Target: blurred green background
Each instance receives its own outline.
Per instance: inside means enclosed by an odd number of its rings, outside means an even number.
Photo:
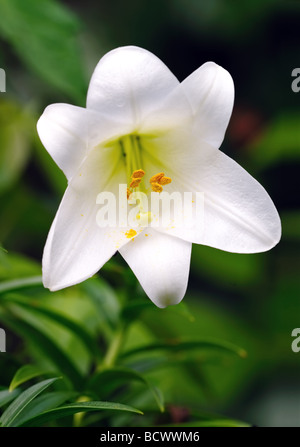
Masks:
[[[184,349],[179,352],[150,353],[135,357],[128,363],[121,356],[119,362],[145,374],[146,379],[159,388],[164,396],[167,411],[160,415],[148,395],[134,383],[117,393],[117,401],[144,409],[145,419],[124,415],[90,423],[120,425],[172,423],[190,421],[214,413],[260,426],[300,426],[300,354],[291,351],[292,330],[300,326],[300,282],[299,278],[300,216],[299,174],[300,160],[300,94],[292,91],[292,70],[300,65],[299,2],[272,0],[261,1],[201,0],[104,1],[0,0],[0,67],[6,70],[6,93],[0,93],[0,245],[0,323],[7,331],[7,353],[0,353],[0,386],[6,388],[17,368],[28,363],[65,371],[35,336],[40,332],[57,344],[79,371],[87,375],[93,369],[94,359],[74,333],[38,310],[41,303],[43,309],[52,310],[84,327],[104,351],[118,324],[122,319],[130,322],[122,350],[127,351],[144,344],[175,340],[219,339],[238,345],[247,351],[247,358],[211,350]],[[40,264],[45,240],[66,185],[66,180],[40,143],[36,131],[37,119],[49,103],[64,102],[84,106],[89,78],[99,59],[109,50],[122,45],[137,45],[153,51],[181,81],[205,61],[212,60],[230,71],[235,83],[236,95],[234,110],[222,149],[250,172],[269,192],[282,217],[283,235],[280,244],[268,253],[253,255],[237,255],[194,244],[188,292],[182,305],[162,310],[155,308],[139,288],[118,255],[95,278],[65,291],[50,293],[32,279],[41,274]],[[128,302],[124,304],[125,289],[133,291]],[[28,283],[13,283],[9,281],[30,278]],[[109,394],[102,383],[101,397]],[[39,332],[30,333],[28,326]]]

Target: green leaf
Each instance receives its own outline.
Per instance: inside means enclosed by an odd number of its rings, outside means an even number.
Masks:
[[[0,253],[0,279],[1,281],[0,286],[2,287],[5,283],[2,281],[15,280],[18,278],[22,281],[26,279],[34,277],[35,278],[40,275],[41,269],[40,263],[33,261],[32,259],[22,255],[10,252],[7,254],[2,251]],[[4,232],[2,225],[0,228],[0,233]],[[40,280],[41,282],[41,276],[39,276]],[[5,234],[5,228],[4,231]]]
[[[263,278],[264,272],[264,264],[265,258],[259,254],[253,254],[250,256],[246,256],[243,254],[231,253],[201,245],[194,244],[192,258],[191,269],[191,273],[198,277],[200,275],[217,284],[234,290],[238,287],[243,290],[248,285],[252,286],[257,283]]]
[[[41,287],[43,286],[42,281],[42,277],[40,276],[35,276],[33,277],[17,279],[9,281],[5,281],[0,284],[0,295],[5,293],[17,291],[21,291],[24,289],[34,287]]]
[[[211,349],[234,354],[244,358],[248,355],[245,350],[231,343],[220,340],[204,339],[202,340],[194,340],[186,341],[174,340],[168,341],[164,343],[154,343],[143,346],[138,348],[132,349],[122,354],[122,357],[129,357],[133,355],[145,353],[156,351],[163,351],[176,352],[192,350],[211,350]]]
[[[16,389],[12,391],[8,390],[4,390],[0,391],[0,407],[2,407],[4,406],[13,400],[19,395],[21,391],[18,389]]]
[[[16,372],[11,382],[9,387],[9,391],[12,391],[20,385],[33,378],[41,375],[48,374],[49,374],[49,372],[42,368],[38,367],[34,365],[24,365]]]
[[[78,370],[65,352],[64,352],[45,334],[28,323],[17,318],[10,318],[9,315],[5,315],[6,324],[8,325],[14,330],[22,335],[27,339],[28,339],[35,345],[37,349],[47,354],[47,356],[55,366],[58,371],[69,378],[76,388],[82,386],[83,378]]]
[[[93,355],[97,355],[99,352],[99,350],[96,342],[85,329],[76,322],[61,314],[53,310],[49,309],[42,305],[39,300],[30,300],[21,298],[17,296],[8,296],[7,301],[16,303],[21,306],[28,309],[32,312],[39,313],[47,317],[53,321],[67,328],[73,332],[77,336],[78,336],[85,346]]]
[[[188,320],[188,321],[192,323],[195,322],[195,317],[192,312],[189,308],[187,304],[187,303],[183,302],[183,301],[178,304],[179,305],[173,306],[172,311],[180,316],[181,316]]]
[[[227,419],[217,419],[217,420],[195,421],[180,424],[176,424],[164,425],[164,427],[250,427],[250,425],[246,423],[239,421]]]
[[[80,53],[76,39],[80,24],[79,20],[71,11],[55,0],[0,0],[0,32],[13,46],[20,58],[28,67],[47,82],[64,92],[77,101],[82,101],[85,95],[86,83],[79,54]]]
[[[142,313],[148,309],[153,307],[153,303],[149,300],[142,299],[144,300],[131,300],[127,303],[126,304],[122,310],[122,320],[125,320],[129,322],[136,320]]]
[[[81,412],[89,412],[103,410],[109,410],[131,412],[139,414],[144,414],[139,410],[130,406],[117,403],[110,402],[92,401],[88,401],[90,402],[74,403],[70,404],[47,411],[44,412],[24,424],[26,426],[39,426],[47,422],[75,414]]]
[[[27,422],[27,421],[36,417],[40,414],[51,409],[56,408],[61,405],[68,400],[76,398],[79,394],[77,392],[69,391],[53,391],[55,392],[45,393],[37,397],[31,402],[30,402],[26,408],[26,412],[22,413],[15,421],[18,426],[22,425]]]
[[[0,145],[1,149],[0,154],[0,193],[4,192],[15,184],[22,174],[30,157],[32,144],[32,133],[29,131],[34,128],[35,124],[34,119],[16,103],[10,102],[3,100],[1,95],[0,112],[0,126],[1,130],[0,137]]]
[[[15,423],[16,419],[24,412],[31,401],[43,391],[47,388],[59,378],[51,378],[34,385],[29,388],[18,396],[3,413],[0,419],[1,425],[4,427],[18,426]]]
[[[103,324],[108,326],[108,328],[113,328],[117,323],[120,311],[120,305],[116,294],[113,288],[108,285],[102,278],[97,277],[88,280],[81,284],[81,286],[86,292],[89,297],[93,303],[101,319],[101,325]]]
[[[64,193],[66,189],[67,185],[67,180],[64,174],[58,167],[50,155],[45,149],[41,142],[37,139],[35,142],[35,150],[34,154],[35,158],[39,165],[38,167],[42,172],[43,177],[45,180],[56,194],[57,197],[61,197]]]
[[[286,240],[295,241],[299,241],[300,239],[300,214],[299,210],[293,210],[289,211],[281,212],[281,216],[283,231],[283,238]]]
[[[260,139],[248,150],[251,155],[251,159],[262,169],[283,161],[288,161],[299,160],[300,153],[299,149],[300,133],[299,121],[300,119],[299,113],[291,113],[287,114],[284,114],[276,118],[272,123],[261,139]]]
[[[126,384],[131,381],[137,381],[141,383],[147,387],[151,392],[161,412],[165,411],[164,410],[164,405],[162,396],[160,392],[157,388],[152,386],[141,374],[131,369],[118,367],[119,368],[112,368],[106,369],[96,374],[91,380],[88,386],[96,390],[99,394],[112,391],[117,387],[121,385]]]

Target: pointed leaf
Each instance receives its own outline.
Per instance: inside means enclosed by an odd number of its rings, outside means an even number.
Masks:
[[[162,396],[160,392],[157,388],[153,386],[139,373],[133,370],[127,368],[118,368],[106,369],[100,372],[93,377],[90,382],[89,385],[91,388],[97,390],[98,393],[101,394],[101,388],[105,392],[112,390],[121,385],[126,384],[131,381],[136,381],[140,382],[146,386],[151,392],[161,412],[165,411],[164,410],[164,405]]]
[[[243,358],[247,356],[247,354],[245,350],[231,343],[220,340],[205,339],[201,340],[194,340],[186,341],[174,340],[168,341],[164,343],[156,343],[150,344],[137,348],[128,351],[122,354],[123,357],[127,357],[138,354],[147,352],[158,351],[162,351],[177,352],[191,350],[209,350],[211,349],[235,354]]]
[[[10,402],[14,399],[19,395],[21,391],[19,389],[15,389],[12,391],[8,390],[4,390],[0,391],[0,408],[4,406]]]
[[[3,427],[16,426],[15,423],[16,418],[20,416],[24,412],[31,401],[43,391],[47,388],[59,378],[51,378],[34,385],[29,388],[18,396],[3,413],[0,419],[1,424]]]
[[[58,371],[69,378],[75,387],[80,387],[83,380],[82,376],[67,354],[59,347],[45,334],[28,323],[19,319],[11,318],[7,315],[6,317],[6,324],[13,328],[18,333],[25,337],[35,344],[36,348],[45,353],[47,353],[48,358],[52,361]]]
[[[125,411],[139,414],[143,414],[141,411],[137,409],[130,406],[112,402],[90,401],[89,402],[75,403],[70,404],[44,412],[27,422],[23,425],[30,426],[39,426],[47,422],[71,415],[81,412],[87,412],[103,410]]]
[[[244,422],[234,420],[226,419],[216,419],[216,420],[194,421],[180,424],[176,424],[164,425],[164,427],[250,427],[250,425]]]
[[[35,398],[26,408],[26,412],[22,413],[15,421],[18,426],[22,425],[29,420],[34,418],[40,414],[44,412],[52,409],[57,407],[61,405],[68,400],[74,399],[78,396],[78,392],[68,391],[53,391],[55,392],[45,393]]]
[[[42,277],[40,276],[36,276],[34,277],[33,277],[17,279],[9,281],[5,281],[0,284],[0,295],[6,293],[11,292],[20,291],[27,288],[34,287],[42,287]]]
[[[25,365],[18,369],[13,378],[11,382],[9,387],[9,391],[12,391],[20,385],[33,378],[41,375],[48,374],[49,374],[49,371],[34,365]]]
[[[33,312],[39,313],[47,317],[57,323],[71,330],[84,344],[87,349],[94,355],[99,353],[99,350],[97,344],[87,331],[75,321],[51,309],[49,309],[42,305],[40,301],[38,300],[31,301],[17,296],[9,296],[7,301],[16,303],[24,308],[29,309]]]
[[[55,0],[43,0],[42,2],[34,0],[0,0],[0,32],[3,37],[8,40],[26,66],[46,81],[67,94],[77,101],[81,101],[85,95],[86,84],[76,38],[80,25],[78,17],[59,2]]]

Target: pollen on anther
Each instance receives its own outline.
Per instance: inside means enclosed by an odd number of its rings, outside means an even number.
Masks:
[[[160,192],[159,193],[163,191],[163,190],[162,186],[157,183],[151,183],[152,191],[156,192]]]
[[[141,179],[145,174],[145,172],[141,169],[137,169],[139,170],[135,170],[132,175],[131,178],[134,179]]]
[[[129,188],[127,188],[127,198],[128,200],[131,194],[131,192]]]
[[[141,178],[134,178],[131,182],[129,186],[132,188],[134,188],[138,187],[141,181]]]
[[[163,186],[168,184],[172,182],[172,179],[169,177],[167,177],[163,176],[163,177],[159,179],[158,183],[161,185],[163,185]]]
[[[160,173],[159,173],[155,175],[150,178],[150,183],[160,183],[160,179],[162,179],[163,178],[165,174],[162,172]]]

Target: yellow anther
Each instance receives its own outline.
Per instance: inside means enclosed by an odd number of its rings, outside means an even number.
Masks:
[[[165,177],[164,173],[162,172],[151,177],[150,182],[151,186],[153,191],[157,192],[161,192],[163,190],[162,186],[166,185],[172,182],[171,178],[169,177]]]
[[[160,173],[159,173],[155,175],[150,178],[150,183],[160,183],[160,179],[164,177],[164,173],[162,172]]]
[[[161,185],[166,185],[172,182],[172,179],[169,177],[163,177],[157,182]]]
[[[135,230],[131,229],[129,231],[125,233],[125,235],[127,238],[131,238],[137,235],[137,232]]]
[[[157,183],[153,182],[152,184],[151,182],[152,191],[156,192],[160,192],[158,193],[162,192],[163,189],[162,186]]]
[[[141,179],[145,174],[145,172],[141,169],[137,169],[139,170],[135,170],[132,175],[131,178],[134,179]]]
[[[129,188],[127,188],[127,198],[128,200],[131,194],[131,192]]]
[[[138,187],[141,181],[141,178],[134,178],[131,182],[129,186],[132,188],[134,188]]]

